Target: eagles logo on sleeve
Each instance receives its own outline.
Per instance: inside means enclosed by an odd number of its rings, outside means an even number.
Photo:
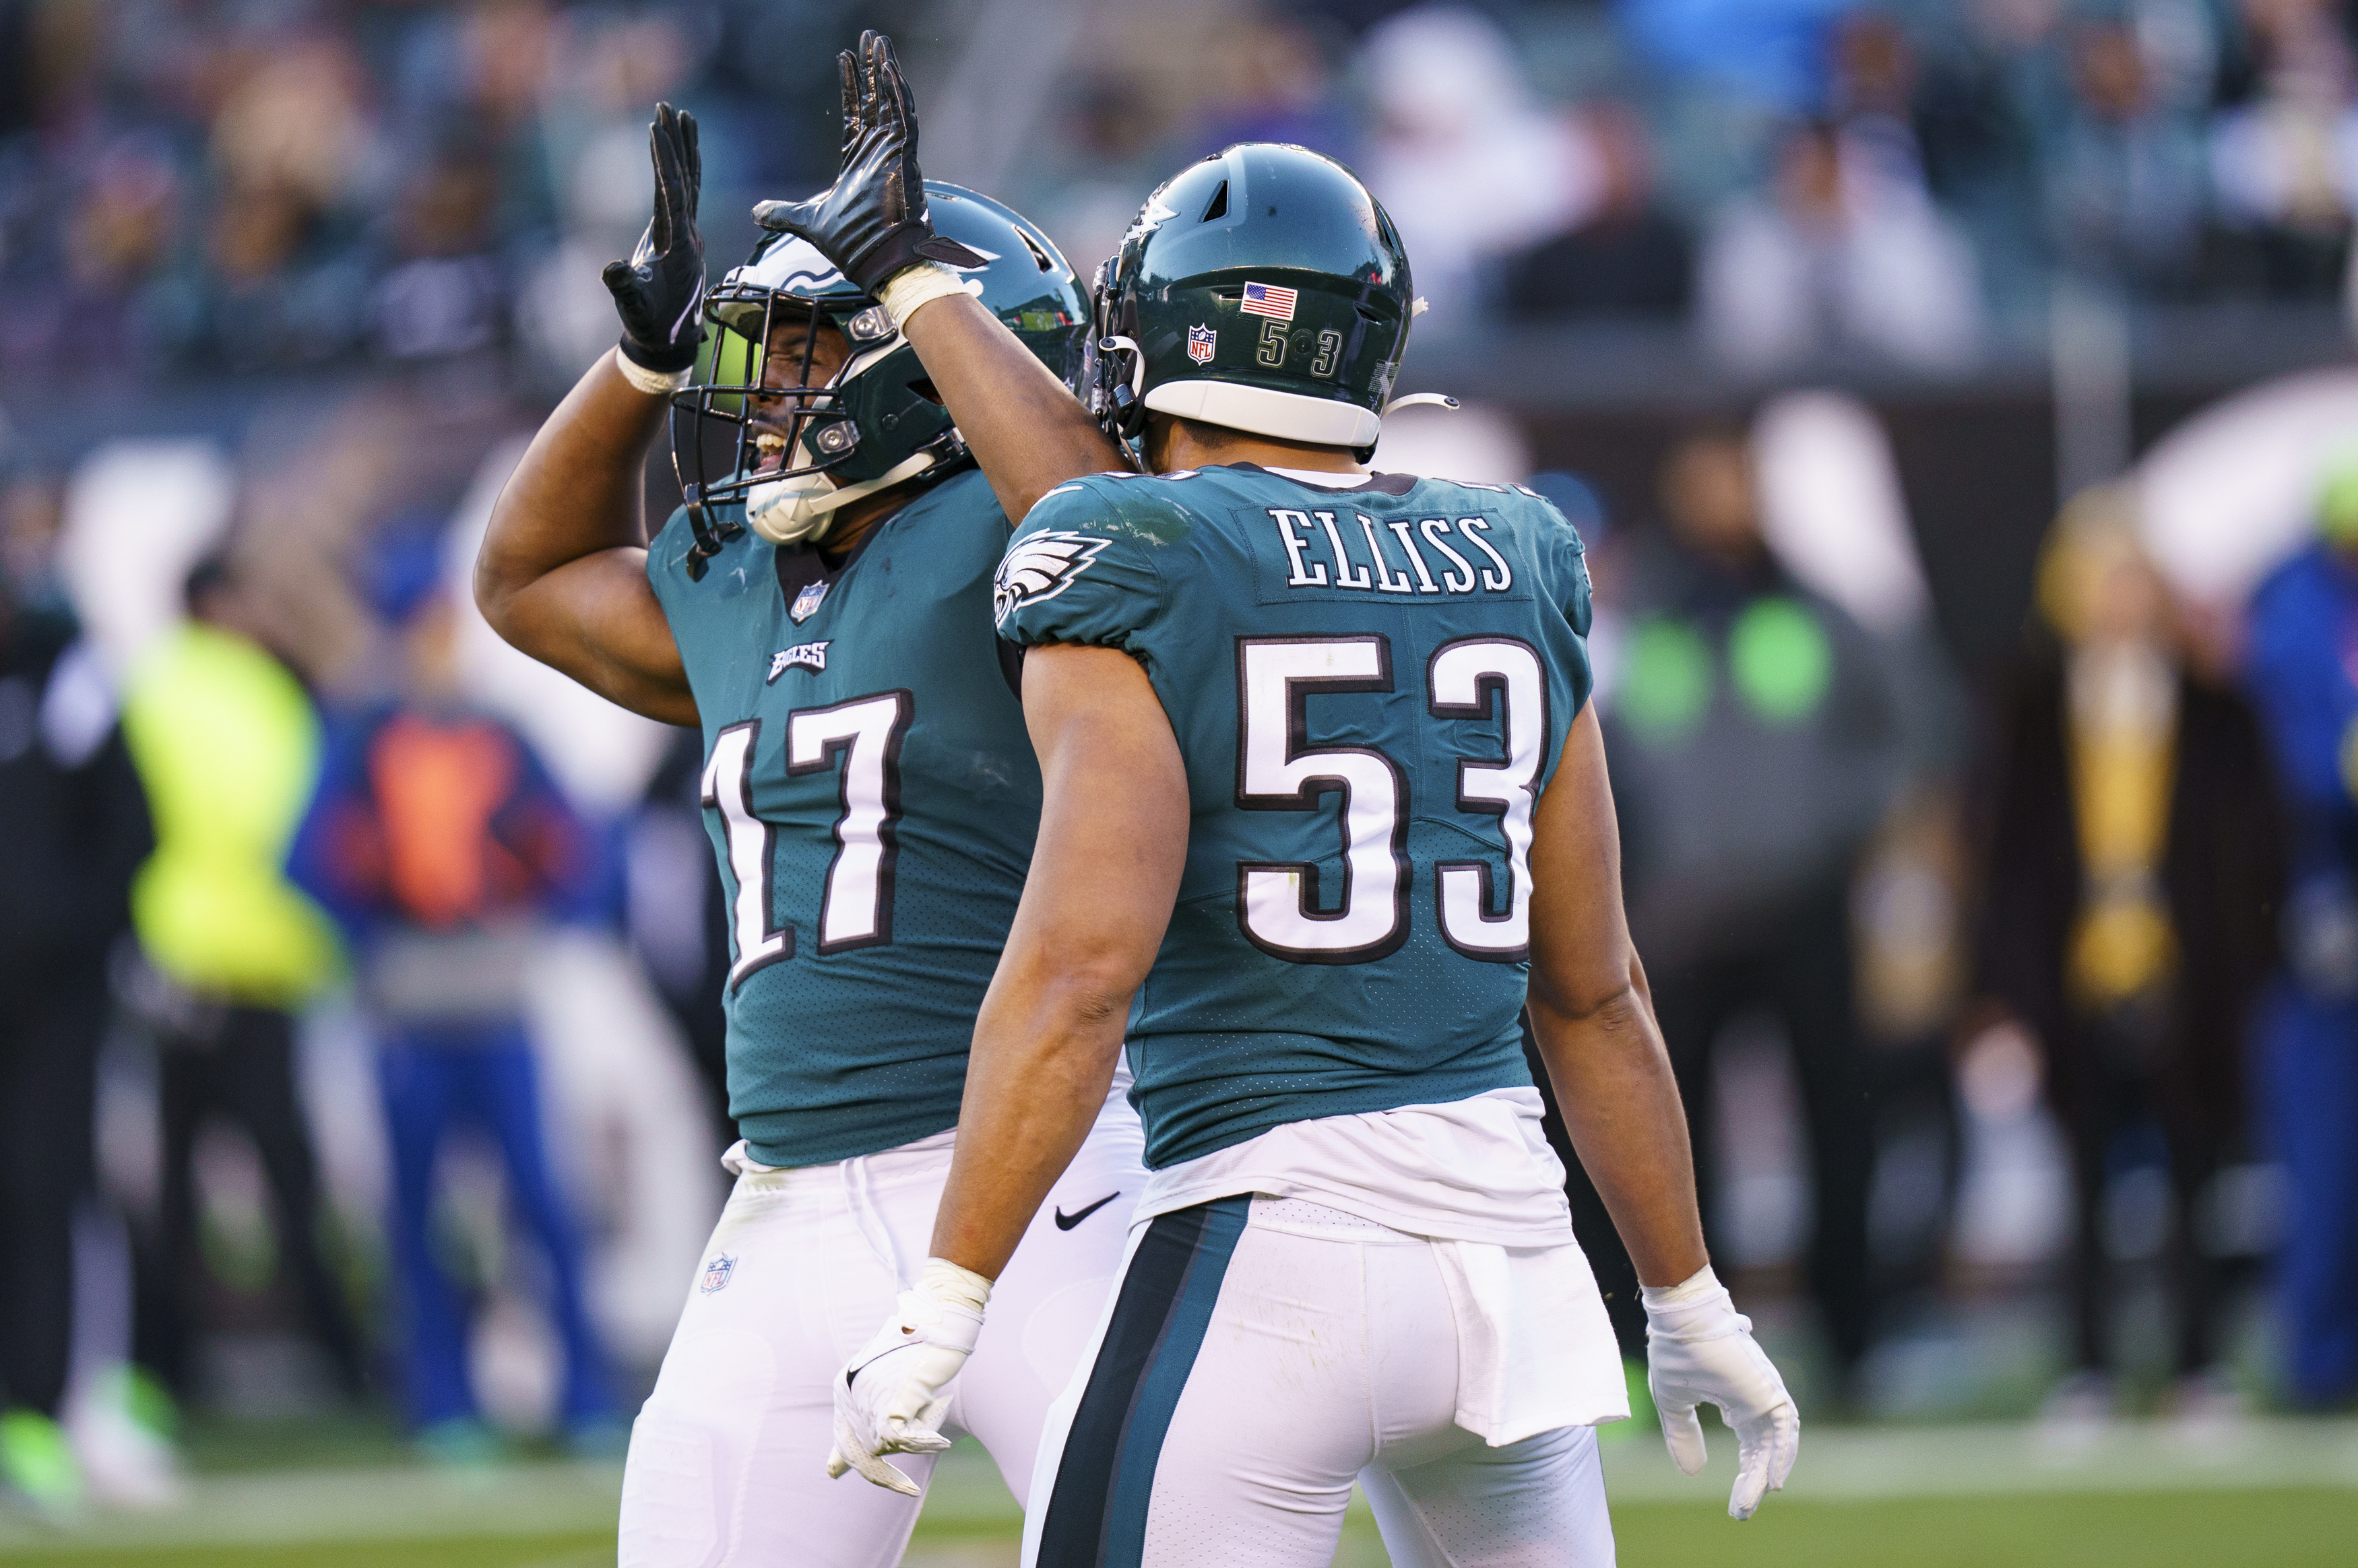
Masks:
[[[1110,541],[1104,537],[1065,531],[1044,531],[1014,542],[1000,564],[993,584],[994,623],[1003,627],[1009,616],[1022,604],[1055,598],[1091,564]]]

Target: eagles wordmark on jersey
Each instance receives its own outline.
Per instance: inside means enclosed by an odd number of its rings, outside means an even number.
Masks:
[[[1386,475],[1293,475],[1239,464],[1154,477],[1097,475],[1050,492],[1016,533],[994,581],[1000,634],[1017,643],[1071,643],[1120,646],[1141,660],[1174,729],[1187,772],[1194,818],[1178,907],[1130,1020],[1129,1039],[1152,1166],[1193,1158],[1282,1122],[1451,1100],[1528,1082],[1517,1025],[1527,978],[1531,814],[1588,690],[1589,589],[1579,535],[1553,507],[1529,491]]]

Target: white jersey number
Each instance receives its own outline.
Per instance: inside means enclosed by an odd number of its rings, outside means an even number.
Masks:
[[[1535,649],[1519,640],[1469,637],[1437,649],[1428,666],[1429,709],[1438,718],[1473,719],[1499,718],[1506,755],[1498,762],[1458,763],[1455,806],[1461,813],[1498,815],[1506,843],[1509,888],[1505,913],[1493,915],[1493,871],[1488,861],[1446,862],[1435,866],[1435,903],[1444,940],[1467,957],[1494,961],[1518,962],[1529,957],[1530,857],[1536,789],[1550,730],[1545,675]]]
[[[732,992],[754,970],[794,955],[794,929],[773,926],[775,829],[752,813],[750,803],[750,781],[752,759],[762,727],[759,719],[727,727],[716,739],[702,776],[702,803],[719,813],[731,875],[736,889],[731,915],[736,957],[727,979]]]
[[[788,719],[787,772],[791,777],[838,767],[841,811],[833,828],[838,849],[829,867],[820,916],[818,950],[822,955],[890,943],[897,823],[901,816],[898,755],[914,708],[911,692],[897,690],[827,708],[793,712]]]
[[[827,954],[890,942],[896,826],[901,816],[898,756],[914,708],[911,693],[900,690],[787,715],[787,773],[795,776],[839,767],[841,809],[832,830],[838,847],[827,871],[819,920],[819,953]],[[754,970],[795,954],[794,929],[775,924],[774,872],[777,828],[751,809],[751,773],[763,721],[752,719],[724,729],[717,737],[702,777],[702,801],[719,814],[735,893],[730,915],[736,956],[728,980],[732,991]]]
[[[1237,805],[1247,811],[1313,811],[1325,793],[1342,794],[1343,883],[1338,907],[1325,908],[1314,863],[1238,863],[1238,911],[1244,935],[1262,950],[1293,962],[1353,965],[1396,952],[1408,936],[1411,864],[1405,849],[1409,788],[1402,769],[1379,751],[1365,747],[1311,747],[1304,704],[1309,696],[1393,690],[1389,638],[1367,636],[1238,639],[1239,735]],[[1516,639],[1480,636],[1448,643],[1435,653],[1427,669],[1430,710],[1439,719],[1499,719],[1505,756],[1457,764],[1456,809],[1501,818],[1509,885],[1503,911],[1495,914],[1494,868],[1487,861],[1451,861],[1435,866],[1435,901],[1443,938],[1461,955],[1489,962],[1520,962],[1528,957],[1531,820],[1550,734],[1545,673],[1536,650]]]
[[[1239,743],[1236,804],[1247,811],[1316,811],[1321,795],[1340,792],[1344,864],[1339,908],[1322,910],[1318,870],[1314,863],[1238,863],[1238,904],[1243,932],[1256,946],[1280,957],[1302,963],[1348,964],[1378,959],[1396,950],[1406,936],[1410,865],[1405,852],[1406,781],[1397,764],[1379,752],[1364,747],[1310,748],[1306,741],[1305,699],[1313,694],[1387,692],[1393,688],[1388,639],[1369,636],[1238,639]]]

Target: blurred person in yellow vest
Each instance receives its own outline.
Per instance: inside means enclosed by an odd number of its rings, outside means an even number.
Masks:
[[[2043,1051],[2045,1093],[2069,1143],[2077,1184],[2071,1282],[2073,1368],[2047,1403],[2050,1425],[2079,1428],[2110,1418],[2118,1402],[2112,1321],[2118,1298],[2104,1224],[2112,1178],[2127,1167],[2165,1164],[2174,1197],[2163,1253],[2176,1331],[2174,1413],[2195,1421],[2234,1412],[2239,1400],[2222,1365],[2220,1265],[2203,1249],[2197,1220],[2212,1179],[2244,1144],[2247,1021],[2272,960],[2281,851],[2271,772],[2257,719],[2239,695],[2209,683],[2186,660],[2170,594],[2144,552],[2125,492],[2085,492],[2060,517],[2044,547],[2037,579],[2041,627],[2027,654],[1999,685],[1980,765],[1982,893],[1975,973],[1983,1022],[2009,1017],[2030,1030]]]
[[[55,495],[36,480],[0,477],[0,1493],[11,1493],[53,1519],[72,1514],[82,1500],[85,1467],[59,1422],[74,1340],[75,1211],[92,1188],[96,1061],[109,1014],[108,954],[127,926],[126,895],[134,871],[151,846],[146,808],[117,728],[114,689],[48,573]]]
[[[225,555],[200,561],[186,583],[187,619],[139,658],[126,687],[124,733],[153,804],[158,845],[134,883],[131,912],[146,962],[129,987],[134,1008],[149,1022],[158,1045],[162,1162],[159,1211],[142,1237],[134,1357],[183,1398],[197,1386],[193,1348],[205,1290],[192,1166],[197,1136],[208,1120],[233,1123],[250,1138],[274,1196],[277,1263],[341,1390],[356,1397],[364,1381],[361,1344],[343,1290],[319,1250],[320,1183],[296,1076],[296,1011],[336,977],[341,960],[332,922],[285,877],[286,855],[317,785],[321,725],[307,690],[268,647],[265,618]]]

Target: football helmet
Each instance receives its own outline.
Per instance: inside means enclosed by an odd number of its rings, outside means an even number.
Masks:
[[[935,482],[972,460],[916,355],[880,302],[849,280],[806,239],[772,232],[706,298],[710,345],[699,363],[699,379],[672,395],[672,459],[698,538],[695,573],[735,524],[708,515],[716,508],[741,509],[744,523],[777,543],[823,539],[838,507],[903,482]],[[1078,278],[1045,233],[1001,203],[948,182],[927,180],[925,186],[935,228],[982,259],[958,271],[979,283],[979,298],[1059,377],[1071,381],[1088,313]],[[818,385],[807,384],[821,323],[839,330],[850,352],[839,370]],[[773,369],[769,361],[780,352],[801,361]]]
[[[1152,410],[1283,439],[1372,451],[1418,302],[1413,295],[1409,262],[1392,222],[1365,185],[1342,164],[1297,146],[1259,143],[1235,145],[1182,172],[1154,191],[1095,281],[1092,331],[1076,392],[1118,440],[1136,439]]]

